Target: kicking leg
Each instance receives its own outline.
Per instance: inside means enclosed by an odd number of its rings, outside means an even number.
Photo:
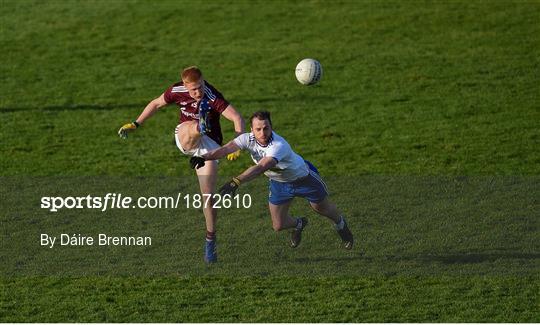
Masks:
[[[301,235],[303,230],[307,225],[308,222],[306,217],[300,218],[294,218],[290,216],[288,212],[291,204],[293,200],[291,200],[283,204],[277,205],[269,203],[269,208],[272,220],[272,225],[274,230],[277,231],[294,228],[291,234],[291,240],[290,244],[292,248],[296,247],[300,244],[301,240]]]
[[[188,121],[180,124],[178,128],[177,136],[183,149],[186,151],[188,151],[198,147],[200,142],[201,136],[198,127],[198,121]]]

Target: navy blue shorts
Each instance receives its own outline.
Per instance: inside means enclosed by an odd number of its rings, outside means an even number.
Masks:
[[[317,169],[308,161],[305,162],[309,167],[309,174],[305,177],[296,180],[291,182],[279,182],[272,180],[270,180],[269,188],[270,192],[268,201],[275,205],[280,205],[289,202],[295,197],[302,197],[308,200],[309,202],[318,203],[324,200],[328,194],[328,191],[326,185],[320,176]]]

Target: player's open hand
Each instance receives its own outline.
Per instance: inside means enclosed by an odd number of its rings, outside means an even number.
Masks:
[[[238,150],[232,153],[227,155],[227,160],[232,161],[237,160],[241,153],[241,152],[242,151]]]
[[[238,188],[240,184],[240,180],[238,178],[234,177],[229,182],[222,186],[219,190],[220,196],[229,195],[233,196]]]
[[[205,164],[205,159],[201,157],[194,156],[190,158],[190,165],[192,169],[198,169],[204,166]]]
[[[122,139],[126,139],[128,136],[128,132],[132,131],[138,128],[139,126],[139,125],[135,120],[134,122],[128,123],[124,125],[119,129],[118,134]]]

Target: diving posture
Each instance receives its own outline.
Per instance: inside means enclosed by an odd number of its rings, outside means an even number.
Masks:
[[[294,197],[302,197],[309,201],[311,207],[315,212],[328,218],[334,223],[337,232],[341,238],[345,249],[352,249],[354,240],[345,219],[333,203],[329,201],[327,188],[314,165],[294,152],[286,140],[273,131],[270,113],[265,111],[258,111],[251,116],[251,133],[241,134],[221,148],[214,149],[199,156],[195,156],[190,159],[192,168],[203,168],[208,160],[218,159],[239,150],[246,150],[250,152],[252,158],[256,165],[252,166],[220,188],[220,195],[233,195],[240,185],[251,180],[264,173],[270,180],[269,208],[274,231],[292,229],[290,246],[294,248],[300,244],[302,232],[309,222],[305,217],[295,218],[289,215],[289,208]]]

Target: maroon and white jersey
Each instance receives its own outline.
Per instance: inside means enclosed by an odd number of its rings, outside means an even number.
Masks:
[[[194,120],[199,121],[199,111],[197,102],[189,94],[188,90],[184,85],[182,81],[181,81],[169,87],[164,93],[164,98],[167,103],[176,103],[179,107],[180,123]],[[210,125],[210,130],[207,135],[222,146],[223,138],[220,125],[220,114],[228,107],[229,103],[217,89],[207,82],[205,80],[204,90],[205,96],[208,100],[209,105],[211,109],[208,116],[207,120]]]

